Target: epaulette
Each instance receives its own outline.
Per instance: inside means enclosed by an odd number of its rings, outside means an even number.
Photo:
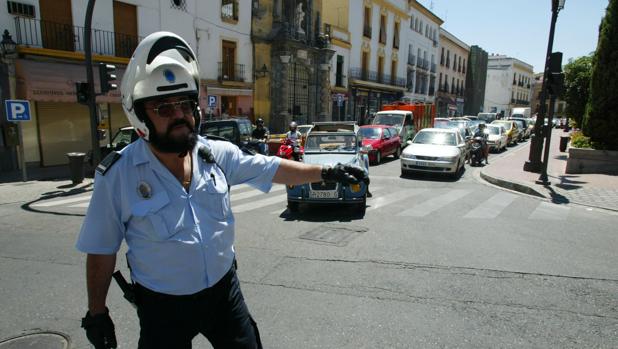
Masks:
[[[224,141],[231,142],[230,140],[224,137],[219,136],[210,134],[207,134],[205,135],[206,139],[221,141]]]
[[[99,164],[96,169],[96,170],[99,174],[104,175],[111,167],[122,155],[115,151],[113,151],[105,157]]]

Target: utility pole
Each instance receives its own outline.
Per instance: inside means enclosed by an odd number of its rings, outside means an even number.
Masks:
[[[98,136],[98,119],[96,111],[96,99],[94,85],[94,76],[92,64],[91,30],[92,16],[95,3],[96,0],[89,0],[87,6],[85,18],[84,33],[84,39],[85,59],[88,88],[88,96],[87,103],[89,110],[90,118],[92,157],[92,164],[97,165],[101,159]]]

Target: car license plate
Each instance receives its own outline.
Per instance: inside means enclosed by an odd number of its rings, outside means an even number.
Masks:
[[[337,198],[338,196],[338,192],[336,191],[310,191],[309,193],[309,197],[311,198],[322,199],[326,199]]]
[[[429,167],[431,166],[429,162],[417,161],[416,164],[418,166]]]

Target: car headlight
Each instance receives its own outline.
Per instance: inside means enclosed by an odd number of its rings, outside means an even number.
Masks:
[[[402,153],[400,157],[406,159],[416,159],[416,156],[415,156],[411,154]]]

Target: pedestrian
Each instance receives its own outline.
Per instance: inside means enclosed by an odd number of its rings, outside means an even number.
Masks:
[[[116,348],[114,325],[105,302],[119,249],[123,239],[128,247],[127,256],[140,326],[138,348],[191,348],[191,341],[198,334],[204,335],[215,348],[261,348],[258,329],[245,304],[236,275],[234,241],[234,219],[230,206],[230,186],[245,182],[267,193],[273,183],[294,184],[322,181],[353,183],[368,179],[362,168],[340,164],[322,167],[244,152],[231,143],[203,138],[195,133],[199,121],[199,71],[194,52],[182,38],[170,32],[156,32],[143,39],[136,49],[126,69],[121,86],[122,105],[126,115],[140,138],[119,152],[110,153],[97,167],[93,195],[76,244],[77,249],[86,253],[86,279],[88,295],[88,310],[82,321],[88,340],[97,348]]]

